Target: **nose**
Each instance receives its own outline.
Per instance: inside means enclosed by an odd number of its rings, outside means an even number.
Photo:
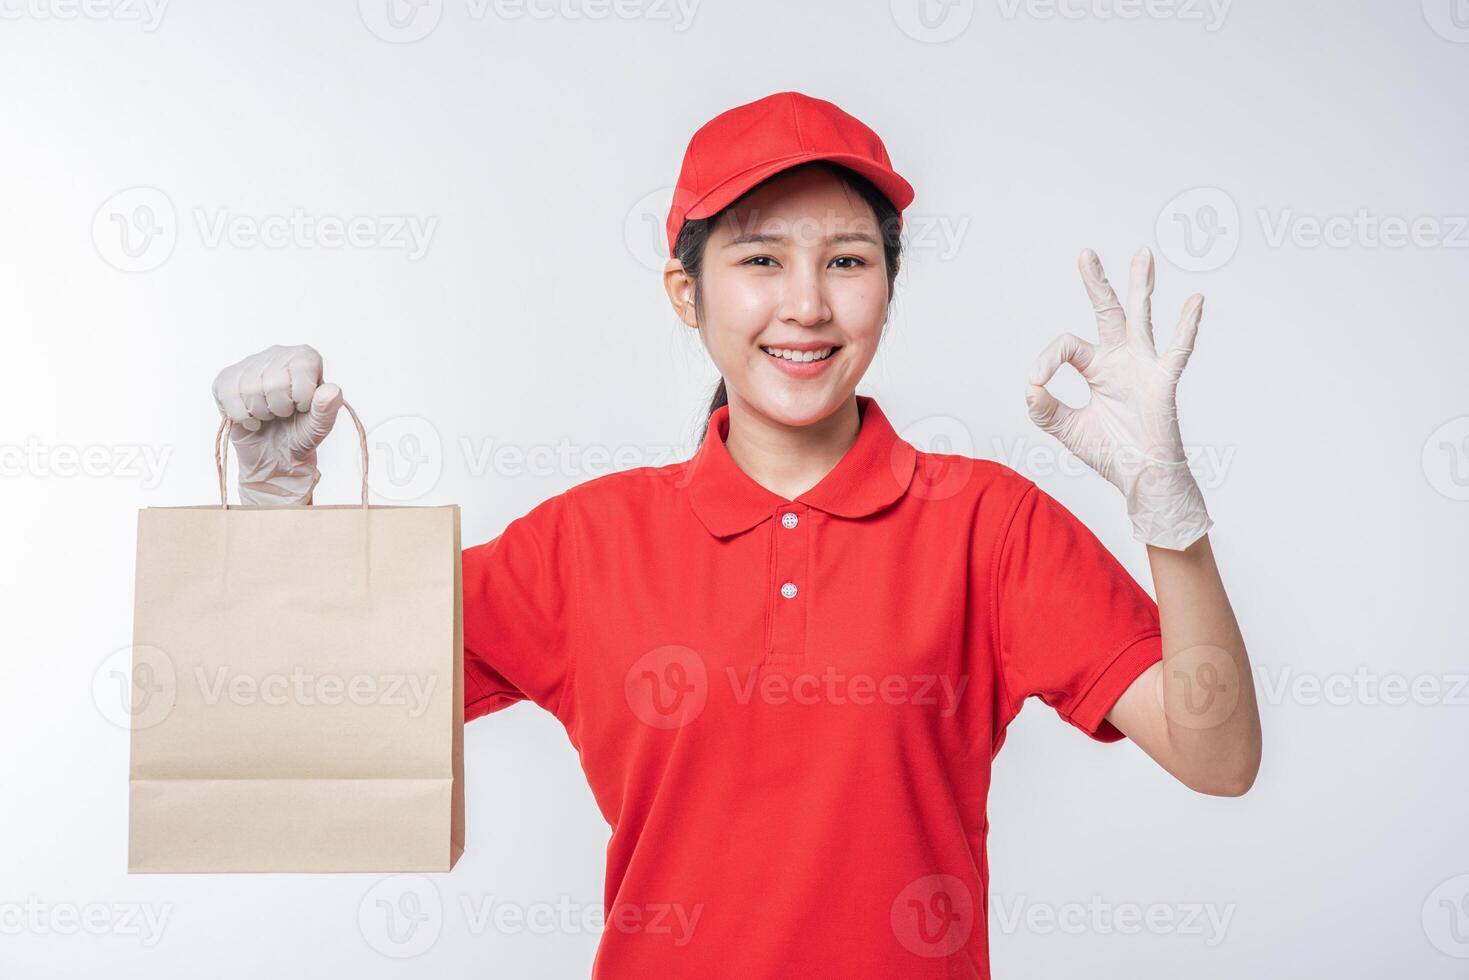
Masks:
[[[793,263],[791,270],[784,280],[780,313],[780,318],[783,322],[803,327],[817,326],[831,320],[831,314],[820,269],[810,262]]]

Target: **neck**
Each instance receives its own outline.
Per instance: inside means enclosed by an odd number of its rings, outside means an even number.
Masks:
[[[837,465],[857,438],[861,423],[859,408],[854,394],[827,417],[805,425],[792,426],[777,422],[733,394],[729,402],[729,427],[725,440],[726,449],[735,463],[758,484],[790,501],[814,487]]]

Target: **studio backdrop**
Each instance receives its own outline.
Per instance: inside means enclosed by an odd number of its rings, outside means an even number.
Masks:
[[[1183,438],[1215,524],[1209,535],[1254,666],[1266,750],[1257,783],[1238,799],[1190,793],[1130,744],[1100,745],[1033,700],[1014,722],[994,766],[988,842],[990,958],[995,977],[1440,979],[1469,976],[1469,629],[1469,337],[1468,14],[1457,0],[1317,4],[1105,0],[525,2],[175,3],[170,0],[10,0],[0,5],[0,630],[0,977],[587,977],[600,935],[608,828],[560,722],[525,702],[463,727],[463,853],[450,871],[129,873],[129,809],[139,511],[216,503],[211,382],[220,368],[271,344],[311,344],[363,418],[373,507],[458,508],[463,548],[485,542],[546,498],[602,474],[689,458],[717,376],[695,333],[676,320],[662,287],[664,218],[692,129],[722,110],[785,89],[833,100],[875,128],[914,187],[891,321],[860,392],[877,397],[900,435],[919,448],[1003,461],[1066,504],[1150,592],[1149,562],[1113,489],[1029,421],[1023,394],[1031,360],[1057,334],[1095,328],[1074,263],[1093,247],[1117,280],[1138,247],[1156,255],[1155,323],[1165,339],[1185,298],[1203,292],[1207,311],[1178,397]],[[353,430],[341,421],[322,447],[316,501],[353,518],[362,478]],[[455,529],[440,520],[417,560],[449,554]],[[1076,405],[1086,389],[1068,370],[1051,389]],[[453,657],[451,614],[432,654]]]

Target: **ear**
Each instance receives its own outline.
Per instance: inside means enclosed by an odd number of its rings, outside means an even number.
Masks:
[[[677,259],[668,259],[663,275],[663,281],[665,289],[676,314],[690,328],[697,329],[698,325],[694,305],[694,282]]]

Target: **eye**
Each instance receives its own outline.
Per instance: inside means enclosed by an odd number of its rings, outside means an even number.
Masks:
[[[765,255],[758,255],[746,260],[740,264],[750,264],[762,260],[767,260],[771,262],[775,262],[772,257]]]
[[[846,266],[843,268],[856,268],[864,266],[868,264],[865,260],[857,256],[842,256],[832,261],[839,262],[849,260],[857,264],[852,266]]]

